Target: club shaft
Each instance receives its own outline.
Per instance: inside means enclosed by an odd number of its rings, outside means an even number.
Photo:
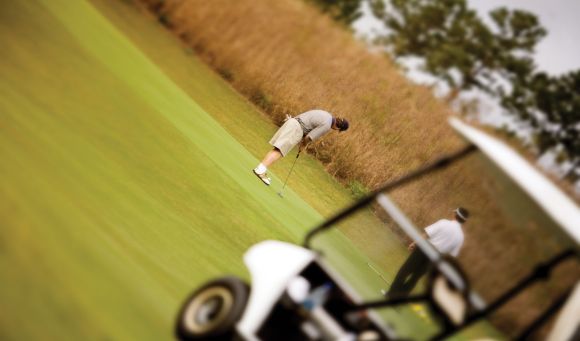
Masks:
[[[367,261],[367,265],[380,277],[383,281],[389,285],[391,285],[391,283],[385,279],[383,275],[375,268],[369,263]]]
[[[282,193],[292,172],[300,154],[300,152],[299,151],[294,161],[288,174],[281,190],[280,189],[280,193]]]

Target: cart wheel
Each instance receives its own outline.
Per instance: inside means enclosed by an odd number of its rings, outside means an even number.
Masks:
[[[179,340],[197,340],[202,339],[223,340],[227,340],[231,339],[234,325],[242,315],[248,299],[249,293],[249,286],[241,280],[235,277],[223,277],[207,283],[197,290],[186,300],[179,313],[176,328],[176,333]]]

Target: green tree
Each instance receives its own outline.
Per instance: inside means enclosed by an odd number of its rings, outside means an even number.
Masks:
[[[476,88],[494,94],[500,92],[501,79],[509,81],[525,77],[533,71],[534,65],[531,55],[536,44],[546,33],[539,23],[535,15],[524,11],[501,8],[491,12],[493,26],[489,27],[478,17],[476,12],[468,8],[465,0],[391,0],[387,6],[371,1],[371,6],[376,16],[383,20],[390,32],[376,41],[380,44],[384,44],[395,57],[419,57],[425,60],[424,67],[425,71],[439,78],[449,85],[452,90],[449,99],[453,99],[461,91]]]
[[[338,20],[348,25],[361,16],[360,7],[362,1],[367,1],[375,16],[384,22],[390,32],[376,40],[377,44],[384,45],[395,58],[418,57],[424,59],[424,70],[446,83],[451,89],[448,100],[452,100],[462,91],[476,88],[496,97],[509,112],[530,123],[534,130],[536,146],[542,152],[555,149],[560,151],[561,160],[571,161],[574,166],[568,175],[573,178],[575,169],[580,169],[580,70],[560,77],[551,77],[544,73],[537,73],[532,57],[536,45],[547,33],[534,14],[524,11],[499,8],[489,13],[492,24],[487,24],[462,0],[307,0],[315,3]]]
[[[574,171],[580,167],[580,69],[558,77],[551,77],[544,73],[537,73],[533,77],[521,79],[513,83],[513,87],[509,94],[502,95],[502,105],[512,112],[517,114],[525,121],[530,122],[535,132],[536,147],[542,152],[558,147],[561,151],[560,160],[568,160],[574,165],[568,175],[571,180],[578,180],[578,174]]]
[[[361,17],[362,13],[361,8],[361,3],[365,0],[305,0],[308,2],[313,3],[319,7],[323,12],[331,16],[335,20],[344,24],[349,25]]]

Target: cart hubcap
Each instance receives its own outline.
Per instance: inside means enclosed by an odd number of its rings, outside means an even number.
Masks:
[[[212,287],[203,291],[194,297],[190,303],[184,315],[184,323],[187,329],[194,333],[199,334],[207,333],[221,324],[225,319],[233,304],[233,297],[230,291],[223,287]]]

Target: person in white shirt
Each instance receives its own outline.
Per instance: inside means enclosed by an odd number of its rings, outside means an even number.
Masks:
[[[446,219],[442,219],[429,226],[426,227],[423,236],[442,254],[447,254],[456,257],[458,256],[464,241],[464,235],[462,229],[462,225],[467,221],[469,214],[467,209],[460,207],[453,211],[453,216],[450,220]],[[408,248],[412,253],[401,267],[398,272],[388,292],[383,290],[382,292],[387,298],[402,297],[406,297],[413,289],[419,280],[429,269],[430,263],[428,257],[412,242]]]
[[[346,119],[334,116],[328,112],[323,110],[311,110],[294,117],[288,117],[284,124],[282,125],[269,142],[274,147],[266,155],[262,161],[257,167],[253,169],[254,174],[266,185],[270,185],[271,180],[267,174],[267,168],[281,158],[285,156],[300,142],[299,152],[303,150],[309,143],[321,137],[332,130],[345,131],[349,128],[349,123]]]

